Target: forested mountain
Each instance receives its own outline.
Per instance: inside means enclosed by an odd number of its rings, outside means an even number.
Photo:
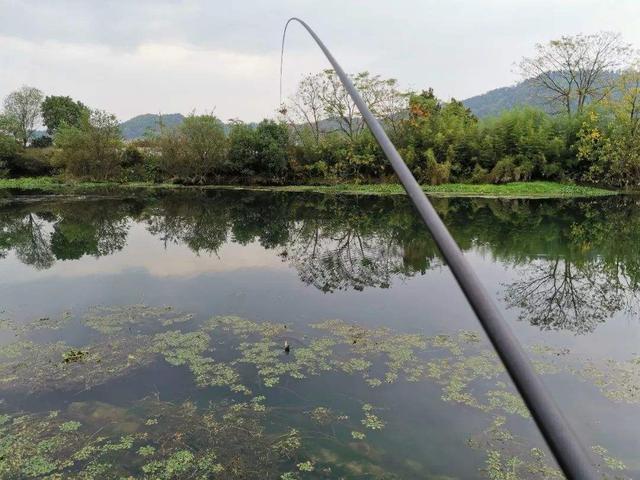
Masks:
[[[531,80],[526,80],[511,86],[498,88],[479,95],[474,96],[462,101],[464,105],[471,109],[474,114],[480,118],[492,116],[496,116],[507,110],[523,106],[533,106],[551,114],[560,112],[558,110],[563,108],[557,104],[553,104],[545,99],[545,92]],[[605,72],[602,81],[609,82],[619,76],[619,72]],[[562,84],[562,80],[558,83]]]
[[[463,101],[464,105],[471,109],[474,114],[480,118],[497,115],[506,110],[525,105],[538,107],[550,113],[554,109],[542,97],[541,92],[533,85],[529,81],[524,81],[512,86],[504,87],[491,90],[485,93],[471,97]]]
[[[143,137],[145,134],[159,131],[161,121],[164,126],[170,128],[179,125],[183,122],[185,117],[179,113],[165,115],[149,114],[138,115],[120,124],[120,129],[125,140],[130,140]]]

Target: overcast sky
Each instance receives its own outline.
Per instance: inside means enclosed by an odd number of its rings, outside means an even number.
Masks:
[[[398,79],[403,88],[420,89],[432,86],[439,97],[463,99],[517,81],[513,63],[532,52],[534,44],[567,34],[590,33],[602,30],[620,31],[628,42],[640,47],[640,0],[362,0],[283,1],[201,0],[182,1],[146,0],[70,0],[56,1],[0,0],[0,98],[24,84],[40,88],[45,94],[69,95],[93,107],[108,110],[124,120],[141,113],[201,112],[214,110],[221,119],[238,118],[249,122],[273,115],[278,105],[279,59],[282,27],[289,16],[298,16],[310,23],[348,72],[365,70]],[[292,91],[301,74],[318,71],[329,66],[300,26],[294,25],[289,30],[285,60],[284,93]]]

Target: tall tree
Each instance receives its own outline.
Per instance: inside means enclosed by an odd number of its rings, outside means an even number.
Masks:
[[[581,112],[585,105],[590,102],[596,103],[604,99],[613,87],[611,73],[626,64],[632,48],[622,40],[620,34],[609,32],[601,32],[588,35],[564,36],[557,40],[553,40],[545,44],[536,44],[534,57],[524,57],[519,65],[521,75],[543,90],[552,102],[560,103],[569,115],[576,111]]]
[[[74,101],[70,96],[47,96],[42,103],[41,107],[43,122],[46,127],[49,135],[54,135],[58,128],[63,124],[70,126],[79,126],[83,113],[87,112],[88,108],[80,101]]]
[[[301,139],[306,139],[305,132],[310,132],[310,137],[316,145],[319,143],[321,134],[320,123],[325,117],[324,107],[321,96],[321,86],[323,78],[323,73],[308,74],[300,80],[296,93],[288,101],[281,113],[289,118],[291,124],[297,136]]]
[[[313,138],[317,144],[323,131],[321,121],[326,120],[324,131],[336,130],[342,133],[353,143],[364,130],[365,125],[356,106],[333,70],[326,70],[320,73],[305,76],[301,81],[295,95],[289,99],[286,108],[281,111],[288,117],[299,137],[302,137],[301,132],[311,132]],[[398,126],[401,114],[407,107],[407,96],[398,91],[396,79],[385,79],[365,71],[352,76],[353,83],[359,91],[368,107],[387,127],[394,129]]]
[[[26,147],[34,132],[37,124],[40,119],[40,112],[43,96],[41,91],[33,87],[23,86],[18,90],[11,93],[5,98],[4,104],[5,114],[13,119],[15,131],[12,132],[18,141],[19,141]]]
[[[397,90],[397,81],[393,79],[384,79],[377,75],[373,75],[365,71],[352,76],[353,83],[362,96],[363,99],[373,114],[382,119],[385,123],[395,125],[400,113],[406,106],[406,98]],[[351,141],[355,141],[365,127],[365,125],[355,104],[341,83],[334,70],[325,70],[320,93],[326,116],[338,122],[338,127]]]

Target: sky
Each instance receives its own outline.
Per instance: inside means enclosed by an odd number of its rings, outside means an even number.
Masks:
[[[326,0],[318,1],[296,0],[193,0],[177,1],[155,0],[0,0],[0,99],[23,85],[35,86],[48,95],[68,95],[88,105],[114,113],[121,121],[143,113],[213,113],[223,120],[234,118],[250,122],[274,116],[279,103],[279,66],[282,29],[288,17],[298,16],[310,24],[348,72],[368,71],[398,80],[401,88],[417,90],[433,87],[439,98],[467,98],[520,80],[514,66],[522,57],[533,54],[534,44],[567,35],[605,30],[620,32],[626,41],[640,48],[640,0]],[[292,24],[287,35],[283,84],[285,94],[291,94],[302,75],[328,68],[328,63],[301,27]]]

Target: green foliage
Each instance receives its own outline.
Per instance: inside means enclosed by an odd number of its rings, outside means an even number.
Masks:
[[[10,136],[14,138],[17,143],[18,139],[15,135],[19,127],[17,119],[12,112],[5,112],[0,114],[0,135],[6,135]]]
[[[54,161],[54,156],[55,152],[53,148],[34,148],[30,147],[25,149],[22,148],[6,163],[12,176],[19,177],[25,176],[28,177],[35,177],[39,176],[50,175],[55,172]]]
[[[58,149],[55,156],[57,164],[64,168],[70,176],[81,179],[96,180],[107,180],[119,178],[121,172],[123,144],[117,120],[114,116],[103,111],[96,110],[89,113],[83,113],[79,126],[60,126],[55,136],[55,144]]]
[[[199,115],[191,114],[178,127],[171,129],[167,128],[160,133],[157,142],[160,153],[160,168],[173,182],[192,184],[204,184],[211,180],[212,176],[223,167],[226,158],[227,142],[222,122],[212,115]]]
[[[229,138],[229,149],[227,171],[233,174],[245,177],[258,176],[277,179],[282,178],[286,173],[288,165],[289,134],[286,125],[267,120],[263,120],[256,128],[242,123],[236,123],[232,126]]]
[[[12,136],[7,135],[0,133],[0,178],[7,176],[9,172],[9,165],[16,157],[18,153],[18,146],[16,142]]]
[[[581,126],[578,132],[576,145],[578,164],[577,174],[581,175],[582,180],[595,184],[611,185],[617,187],[635,189],[640,185],[640,129],[636,120],[619,105],[614,104],[615,121],[607,123],[607,117],[594,110],[590,110],[584,115]],[[639,91],[636,101],[640,101],[640,86]]]
[[[310,461],[307,461],[299,463],[297,465],[298,470],[302,471],[303,472],[311,472],[315,470],[313,463]]]
[[[53,140],[50,136],[43,135],[32,140],[31,145],[31,147],[36,148],[44,148],[51,147],[53,144]]]
[[[89,113],[89,109],[80,101],[74,101],[70,96],[46,96],[41,106],[42,116],[42,120],[47,129],[47,133],[52,137],[61,126],[76,127],[80,127],[83,115]]]
[[[0,130],[8,130],[25,148],[32,138],[36,127],[40,118],[40,110],[43,96],[41,91],[36,88],[27,86],[24,86],[19,89],[9,94],[4,101],[4,118],[0,123]]]
[[[362,425],[366,428],[373,430],[379,430],[383,429],[385,425],[383,421],[376,415],[372,413],[373,407],[368,404],[364,404],[362,408],[365,417],[361,421]]]

